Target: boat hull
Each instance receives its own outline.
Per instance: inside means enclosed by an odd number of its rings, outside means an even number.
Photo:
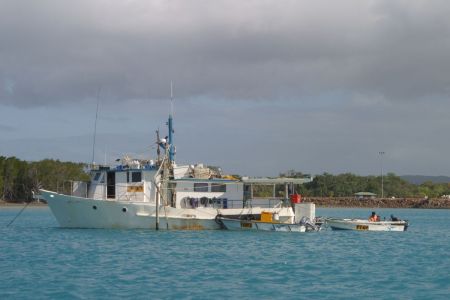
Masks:
[[[136,202],[95,199],[64,195],[49,191],[44,190],[40,190],[40,198],[47,202],[53,214],[61,227],[68,228],[109,228],[132,229],[156,229],[157,218],[156,217],[156,207],[153,203],[147,202]],[[165,230],[215,230],[222,228],[215,220],[218,210],[210,208],[181,209],[165,206],[159,206],[159,218],[158,229]],[[250,212],[245,209],[222,209],[219,214],[226,215],[235,215]],[[285,218],[291,217],[286,214]],[[257,210],[253,207],[253,211]]]
[[[366,220],[358,219],[327,219],[326,224],[334,230],[345,230],[368,231],[406,231],[408,225],[408,221],[385,221],[371,222]]]
[[[302,225],[298,224],[290,224],[280,223],[264,222],[248,220],[239,220],[231,219],[221,218],[217,221],[223,225],[223,227],[228,230],[263,231],[269,231],[292,232],[306,232],[306,227]]]
[[[68,228],[109,228],[132,229],[156,229],[156,207],[154,204],[142,202],[130,202],[83,198],[64,195],[47,191],[41,191],[40,197],[47,202],[53,214],[61,227]],[[215,214],[199,211],[191,214],[189,211],[160,206],[159,209],[159,229],[182,230],[220,229],[220,227],[214,220]]]

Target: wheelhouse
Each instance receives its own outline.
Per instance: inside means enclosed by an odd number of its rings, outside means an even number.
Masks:
[[[87,198],[102,199],[121,201],[146,202],[154,202],[155,196],[155,188],[152,181],[157,171],[155,166],[151,165],[135,165],[131,167],[122,165],[112,168],[108,166],[99,166],[91,170],[91,181],[89,186],[87,189]]]

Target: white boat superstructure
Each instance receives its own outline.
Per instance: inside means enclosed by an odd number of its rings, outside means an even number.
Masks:
[[[285,194],[281,197],[258,198],[253,195],[254,186],[262,184],[260,179],[240,179],[230,176],[222,176],[217,169],[205,167],[201,164],[193,165],[177,165],[174,160],[175,150],[173,143],[172,117],[170,114],[168,123],[169,135],[163,139],[157,138],[158,157],[154,160],[142,160],[125,157],[115,166],[92,166],[90,172],[91,178],[90,182],[72,182],[70,190],[63,193],[44,190],[40,190],[40,198],[46,201],[61,227],[74,228],[139,228],[176,230],[215,229],[220,228],[215,219],[218,214],[230,218],[238,218],[243,215],[252,216],[257,219],[265,212],[277,214],[281,223],[294,223],[295,216],[293,208],[289,200],[289,194],[294,193],[294,184],[301,184],[310,180],[302,178],[265,179],[263,183],[275,186],[281,184],[285,186]]]

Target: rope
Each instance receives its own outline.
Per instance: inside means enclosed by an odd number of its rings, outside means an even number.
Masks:
[[[25,206],[20,210],[18,214],[16,214],[16,216],[5,226],[8,227],[21,215],[21,214],[31,202],[32,201],[28,202],[27,202]]]
[[[168,199],[164,199],[163,195],[161,192],[161,188],[156,182],[156,177],[159,175],[161,177],[160,173],[163,169],[163,167],[166,162],[167,158],[167,154],[168,150],[166,148],[166,154],[163,159],[161,163],[159,168],[155,174],[155,175],[152,181],[158,193],[164,202],[163,209],[164,207],[164,213],[166,221],[166,229],[169,229],[167,212],[166,208],[168,201]],[[159,210],[159,207],[156,207],[157,210]],[[164,180],[160,180],[161,183]]]
[[[164,205],[163,209],[164,207],[164,211],[166,222],[166,228],[168,231],[169,227],[168,222],[168,218],[166,209],[166,205]]]

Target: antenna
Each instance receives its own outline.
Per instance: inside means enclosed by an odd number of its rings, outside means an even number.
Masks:
[[[95,120],[94,129],[93,142],[92,155],[92,159],[91,163],[93,166],[94,162],[95,153],[96,135],[97,122],[98,116],[99,104],[100,100],[100,96],[101,88],[99,88],[97,94],[97,102],[96,111]]]
[[[107,147],[105,143],[104,148],[104,165],[107,165]]]
[[[170,110],[170,114],[173,115],[173,108],[174,110],[173,103],[173,81],[171,81],[170,90],[170,105],[171,103]]]

